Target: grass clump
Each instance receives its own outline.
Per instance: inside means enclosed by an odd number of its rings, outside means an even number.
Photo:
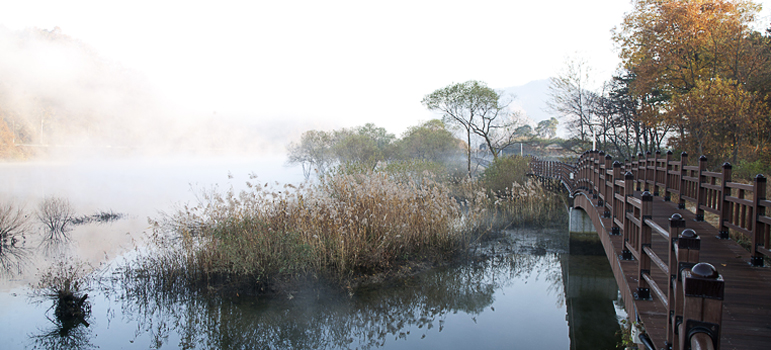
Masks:
[[[263,184],[247,183],[249,189],[236,193],[231,190],[224,193],[209,191],[202,193],[197,204],[183,208],[154,222],[155,228],[151,247],[131,270],[139,277],[150,279],[164,288],[242,293],[269,293],[282,290],[305,278],[323,279],[351,288],[357,279],[391,270],[395,267],[417,261],[439,261],[464,249],[472,239],[474,220],[469,220],[469,215],[479,215],[479,211],[461,209],[460,203],[451,197],[447,187],[432,180],[430,176],[398,178],[384,171],[334,171],[315,184],[305,184],[298,187],[287,185],[278,190]]]

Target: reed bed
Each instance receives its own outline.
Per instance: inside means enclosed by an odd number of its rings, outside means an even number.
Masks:
[[[265,184],[247,183],[248,189],[237,193],[231,190],[223,193],[213,190],[201,193],[197,204],[183,207],[171,215],[166,215],[155,221],[151,246],[130,269],[137,277],[151,278],[162,287],[242,293],[271,293],[302,278],[324,279],[350,287],[355,279],[395,269],[415,261],[439,261],[464,250],[480,230],[477,226],[485,214],[487,198],[481,191],[467,201],[459,201],[452,197],[448,188],[427,176],[414,180],[399,180],[385,172],[368,171],[360,173],[337,172],[326,177],[317,183],[298,186],[286,185],[278,189]]]

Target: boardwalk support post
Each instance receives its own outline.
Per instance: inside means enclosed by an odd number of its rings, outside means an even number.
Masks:
[[[679,185],[680,193],[679,198],[678,209],[686,209],[686,202],[683,196],[683,191],[685,191],[686,185],[686,181],[685,177],[689,174],[685,168],[687,164],[688,155],[685,151],[681,153],[680,180],[680,187]]]
[[[751,246],[751,264],[755,267],[760,267],[764,266],[764,256],[758,251],[758,247],[762,246],[767,249],[769,244],[768,239],[768,232],[766,228],[767,226],[760,222],[760,218],[769,214],[766,211],[766,207],[760,205],[760,202],[765,200],[767,182],[766,177],[759,173],[754,180],[754,203],[756,220],[753,225],[753,230]]]
[[[712,264],[706,263],[698,263],[691,268],[682,272],[683,286],[683,323],[679,325],[679,341],[680,349],[687,350],[698,348],[703,348],[704,342],[711,340],[713,349],[719,349],[720,343],[720,335],[722,316],[725,281]]]
[[[696,214],[695,221],[704,221],[704,211],[703,207],[706,202],[706,189],[701,185],[706,183],[706,176],[702,174],[706,171],[707,156],[702,155],[699,159],[698,184],[696,191]]]
[[[651,227],[644,223],[646,219],[650,219],[652,214],[652,204],[653,196],[650,192],[646,191],[641,194],[642,209],[641,210],[638,244],[635,248],[639,255],[638,266],[638,286],[635,295],[635,299],[642,300],[651,300],[650,287],[643,275],[650,275],[650,271],[651,258],[644,251],[644,247],[651,247]]]
[[[624,188],[624,193],[623,212],[621,214],[623,225],[623,241],[621,259],[624,260],[632,260],[633,258],[631,251],[627,248],[626,243],[629,242],[632,222],[627,217],[627,213],[631,212],[633,207],[628,201],[628,198],[633,196],[635,181],[634,175],[631,172],[627,171],[624,176],[625,185]]]
[[[667,303],[669,315],[667,319],[667,343],[671,346],[674,341],[674,335],[676,310],[675,310],[677,295],[678,270],[677,247],[679,233],[685,228],[686,222],[679,213],[674,213],[669,220],[669,228],[670,240],[668,256],[669,270],[669,277],[667,285]]]
[[[721,194],[720,202],[721,204],[718,229],[719,229],[718,239],[729,239],[729,230],[725,223],[730,218],[732,203],[726,201],[726,198],[731,196],[731,188],[727,186],[731,181],[732,171],[732,167],[730,163],[727,162],[722,165],[723,171],[722,175]]]

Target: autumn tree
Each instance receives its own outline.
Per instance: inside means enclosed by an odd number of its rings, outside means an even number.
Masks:
[[[467,143],[467,170],[469,177],[471,173],[471,155],[472,135],[480,136],[494,158],[497,158],[500,151],[500,144],[496,144],[500,136],[499,131],[511,128],[508,106],[511,101],[504,98],[496,91],[488,87],[483,82],[475,81],[468,81],[464,83],[456,83],[437,90],[423,98],[422,103],[429,110],[442,113],[444,123],[458,127],[464,131]]]
[[[762,86],[760,77],[768,74],[768,49],[751,26],[760,8],[758,4],[745,0],[636,0],[633,11],[625,16],[622,26],[614,31],[614,39],[621,50],[620,55],[625,69],[636,77],[630,84],[631,94],[643,100],[658,100],[653,104],[641,105],[640,114],[650,120],[662,120],[676,130],[676,138],[671,141],[676,147],[709,155],[714,159],[737,159],[742,148],[761,142],[760,132],[749,141],[739,136],[738,125],[755,126],[766,116],[764,102],[767,91],[757,92],[747,89]]]

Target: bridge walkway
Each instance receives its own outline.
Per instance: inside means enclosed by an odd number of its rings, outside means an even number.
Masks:
[[[662,197],[654,196],[652,219],[655,223],[664,228],[669,227],[669,218],[675,213],[681,214],[686,223],[686,227],[695,230],[701,239],[700,261],[709,263],[716,267],[725,280],[720,349],[771,349],[771,268],[753,267],[749,264],[751,254],[736,242],[732,240],[719,239],[717,229],[706,221],[696,221],[696,215],[687,209],[678,209],[677,203],[665,201]],[[590,199],[592,196],[584,196],[594,207],[594,213],[589,213],[594,219],[597,230],[601,237],[628,310],[630,306],[634,308],[646,331],[657,349],[666,348],[668,308],[659,300],[662,296],[651,293],[652,300],[635,300],[633,292],[638,284],[638,263],[634,260],[624,260],[620,258],[623,248],[623,236],[610,234],[612,225],[611,218],[602,218],[597,211],[603,207],[598,204],[599,199]],[[651,248],[665,259],[669,245],[668,239],[658,234],[651,234]],[[654,267],[649,275],[666,292],[668,275]],[[641,191],[635,191],[634,196],[639,199],[641,195]],[[592,209],[584,208],[587,212]]]

